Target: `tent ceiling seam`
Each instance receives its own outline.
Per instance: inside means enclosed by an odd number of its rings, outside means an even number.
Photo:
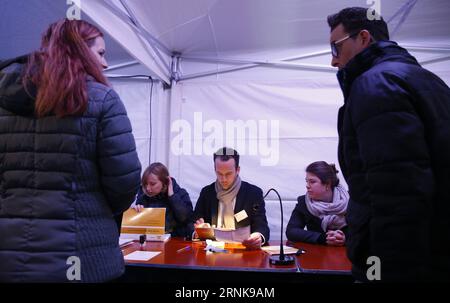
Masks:
[[[205,13],[204,15],[198,16],[192,19],[185,22],[185,23],[177,25],[169,29],[158,35],[158,37],[161,37],[173,31],[174,31],[180,27],[184,26],[197,20],[203,18],[207,16]]]
[[[410,0],[406,3],[404,4],[394,16],[398,15],[399,12],[403,12],[402,16],[400,20],[394,29],[391,34],[391,36],[395,36],[395,35],[398,31],[402,25],[406,20],[410,13],[413,7],[414,7],[418,0]],[[389,23],[395,18],[393,17],[391,17],[388,22]]]
[[[145,39],[157,56],[165,68],[165,69],[169,75],[170,73],[170,68],[168,64],[166,64],[166,63],[160,52],[158,47],[157,46],[161,44],[162,45],[159,41],[153,41],[157,39],[156,38],[152,37],[152,35],[146,31],[146,30],[138,21],[135,16],[132,10],[124,1],[125,0],[119,0],[122,5],[125,9],[128,12],[129,16],[133,22],[135,28],[139,29],[140,33],[144,35],[144,37],[141,37],[141,35],[137,35],[140,39],[144,38],[148,35],[150,39]],[[155,59],[155,62],[159,65],[157,61]],[[152,44],[155,43],[156,45]]]
[[[145,43],[143,43],[141,36],[136,31],[138,30],[127,15],[121,11],[119,11],[118,7],[114,6],[110,3],[104,0],[99,0],[98,3],[100,4],[102,3],[105,8],[109,9],[109,11],[127,25],[130,26],[130,30],[132,30],[136,35],[138,39],[142,44],[144,47],[145,52],[146,52],[149,57],[154,58],[147,48]],[[159,77],[164,79],[168,78],[166,74],[168,74],[168,72],[167,71],[164,75],[164,69],[159,65],[157,61],[153,59],[158,66],[162,75],[163,76],[159,75]],[[132,52],[130,53],[134,56]]]
[[[207,16],[213,38],[215,49],[216,55],[218,58],[218,49],[217,38],[214,29],[213,25],[209,12],[208,12]],[[216,68],[217,74],[219,74],[220,68],[219,70],[219,66],[217,63]]]
[[[109,71],[117,69],[134,65],[139,64],[140,62],[136,60],[131,60],[133,61],[129,61],[113,65],[114,66],[109,66],[106,70],[105,68],[105,72],[109,72]]]
[[[133,22],[136,24],[134,24],[140,31],[140,33],[145,33],[148,38],[155,43],[157,48],[158,48],[162,51],[168,56],[170,56],[172,52],[171,51],[168,47],[167,47],[144,28],[137,19],[128,4],[127,4],[123,2],[125,0],[119,0],[124,7],[127,11],[130,16],[126,17],[132,18]],[[122,11],[120,12],[122,14],[126,16]],[[106,1],[108,0],[103,0]]]

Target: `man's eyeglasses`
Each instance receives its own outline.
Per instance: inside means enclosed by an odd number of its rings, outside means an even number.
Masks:
[[[332,56],[338,59],[339,53],[337,46],[345,41],[350,38],[360,33],[358,32],[354,32],[356,33],[350,34],[336,41],[330,43]]]

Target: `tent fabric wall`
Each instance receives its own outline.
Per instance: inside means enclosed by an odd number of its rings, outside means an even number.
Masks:
[[[150,68],[151,59],[144,62],[138,55],[149,55],[149,41],[143,44],[134,40],[154,37],[171,51],[174,59],[171,72],[172,81],[170,90],[164,90],[161,84],[154,87],[150,118],[149,87],[142,83],[140,88],[123,84],[118,85],[119,94],[123,95],[134,127],[140,157],[144,167],[150,162],[159,161],[167,164],[171,173],[190,194],[194,205],[202,187],[215,180],[212,158],[212,152],[224,145],[236,147],[241,154],[241,178],[261,187],[264,192],[273,187],[280,191],[285,209],[285,226],[298,197],[305,192],[304,169],[309,163],[319,160],[337,163],[337,141],[336,124],[337,112],[343,100],[334,72],[323,68],[330,65],[330,53],[324,51],[328,46],[329,29],[325,20],[326,16],[346,6],[365,6],[367,1],[346,1],[338,3],[324,0],[304,3],[293,0],[287,0],[271,4],[258,1],[201,1],[192,6],[180,1],[154,0],[150,2],[112,1],[123,13],[126,6],[131,19],[137,20],[143,27],[140,31],[133,30],[133,38],[118,36],[134,28],[129,22],[100,19],[99,24],[125,46],[143,64]],[[422,63],[441,57],[436,62],[424,66],[443,78],[448,85],[450,78],[448,20],[445,16],[449,3],[445,0],[435,0],[432,5],[423,1],[418,1],[407,20],[393,38],[403,44],[413,46],[412,53]],[[279,238],[280,218],[278,202],[272,194],[267,200],[267,214],[273,240]],[[403,6],[414,1],[397,0],[382,3],[382,14],[389,19]],[[309,69],[298,66],[270,66],[266,62],[277,63],[298,56],[304,59],[287,61],[292,63],[317,65],[317,69]],[[240,122],[241,131],[230,143],[225,140],[232,135],[226,131],[227,119],[235,128]],[[83,10],[93,18],[102,13],[87,2]],[[240,59],[244,68],[223,73],[219,71],[239,66]],[[271,18],[252,18],[270,11]],[[401,15],[390,24],[391,29],[396,27]],[[321,53],[317,56],[304,56],[310,53]],[[275,131],[267,130],[266,126],[273,126]],[[96,0],[94,6],[105,4]],[[339,174],[342,183],[346,186],[345,181]],[[151,137],[149,127],[150,121],[152,126]],[[234,21],[230,27],[230,15]],[[183,10],[173,8],[186,6]],[[229,28],[239,28],[237,32]],[[242,8],[235,14],[237,7]]]
[[[213,152],[224,145],[237,148],[241,155],[241,178],[257,185],[265,192],[272,187],[278,190],[283,200],[285,221],[286,225],[298,196],[305,193],[305,168],[311,162],[322,160],[337,164],[337,145],[336,116],[342,97],[333,74],[326,79],[299,79],[280,81],[207,81],[181,82],[172,88],[172,110],[169,155],[170,171],[188,191],[195,204],[202,187],[214,181],[215,176],[212,158]],[[278,200],[272,195],[267,198],[267,214],[273,239],[279,239],[280,217]]]
[[[168,121],[169,111],[168,92],[163,90],[163,87],[160,81],[153,81],[153,89],[152,86],[152,81],[148,79],[127,79],[109,78],[114,89],[119,95],[125,106],[132,125],[133,132],[136,142],[137,152],[144,170],[150,162],[158,161],[164,163],[168,163],[168,152],[167,148],[169,140],[169,119]]]
[[[337,110],[344,101],[334,73],[291,70],[257,67],[257,68],[173,83],[171,89],[165,91],[161,82],[155,81],[152,88],[150,80],[122,79],[110,79],[124,102],[131,120],[140,159],[144,169],[151,162],[157,161],[167,164],[171,173],[178,181],[189,192],[194,205],[202,187],[214,181],[215,177],[211,153],[226,143],[226,128],[227,120],[247,126],[246,133],[239,136],[235,132],[235,140],[229,145],[237,148],[241,155],[241,174],[242,178],[261,187],[264,192],[273,187],[279,191],[283,201],[285,227],[296,202],[297,196],[305,193],[304,170],[309,163],[319,160],[337,163],[337,137],[336,126]],[[266,200],[267,215],[272,239],[279,239],[280,221],[279,204],[272,193]],[[256,147],[256,153],[250,154],[249,147],[257,142],[273,148],[276,153],[277,163],[262,165],[262,160],[270,160],[269,153]],[[425,66],[450,83],[449,67],[442,63],[436,63]],[[265,121],[269,127],[273,121],[278,121],[279,130],[272,135],[269,128],[258,128],[260,120]],[[222,128],[222,142],[211,141],[218,129]],[[188,145],[187,150],[180,153],[176,144],[181,142]],[[192,133],[183,135],[180,126],[186,125]],[[251,122],[257,125],[255,133],[248,133]],[[151,115],[150,119],[150,90],[152,90]],[[344,178],[339,174],[341,182],[346,186]],[[152,129],[151,144],[149,147],[150,129]],[[269,136],[266,141],[264,135]]]

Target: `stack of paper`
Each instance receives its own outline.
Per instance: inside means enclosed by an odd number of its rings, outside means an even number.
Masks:
[[[232,229],[222,229],[218,228],[214,229],[214,231],[215,237],[217,241],[222,241],[228,243],[240,243],[249,238],[250,236],[250,226],[246,226],[241,228],[230,230]]]
[[[166,208],[145,208],[138,212],[134,209],[130,209],[123,213],[123,216],[121,230],[121,235],[128,234],[135,234],[139,235],[143,234],[150,235],[163,235],[165,231],[165,218]]]

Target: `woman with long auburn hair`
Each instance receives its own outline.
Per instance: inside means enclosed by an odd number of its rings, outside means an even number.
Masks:
[[[49,26],[43,36],[40,49],[29,56],[24,56],[0,63],[0,261],[0,282],[98,282],[109,281],[119,277],[124,271],[123,257],[118,245],[118,230],[113,216],[119,215],[130,206],[139,188],[141,167],[137,154],[130,122],[123,104],[117,94],[108,85],[102,71],[106,67],[104,38],[99,29],[85,21],[63,19]]]

